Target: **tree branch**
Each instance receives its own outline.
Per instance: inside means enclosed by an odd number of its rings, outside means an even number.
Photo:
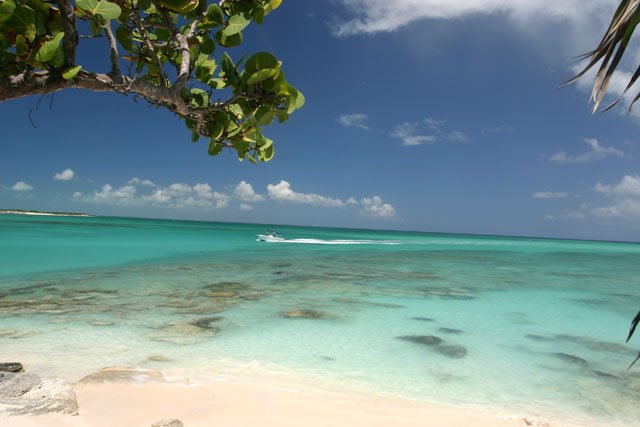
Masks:
[[[63,30],[64,31],[63,46],[66,66],[69,67],[75,65],[75,61],[76,47],[78,43],[78,33],[76,25],[76,18],[74,8],[74,6],[70,0],[56,0],[61,15]]]
[[[117,46],[117,42],[112,30],[111,25],[109,20],[103,26],[109,43],[110,53],[110,59],[112,67],[110,74],[117,80],[122,80],[122,75],[120,70],[119,61],[119,56]]]
[[[110,74],[92,73],[82,69],[74,79],[67,80],[48,71],[42,71],[18,74],[7,78],[0,79],[0,102],[32,95],[39,95],[56,92],[68,88],[77,88],[99,92],[116,92],[127,95],[132,94],[138,95],[155,105],[163,107],[182,117],[192,117],[196,119],[217,111],[226,111],[227,107],[240,99],[252,99],[247,95],[237,95],[224,102],[215,103],[206,108],[199,108],[189,105],[174,89],[155,84],[143,79],[134,79],[127,76],[118,75],[119,80]]]
[[[174,38],[179,45],[179,49],[181,54],[181,61],[179,69],[177,71],[177,78],[172,87],[177,93],[187,83],[190,75],[191,61],[191,55],[188,40],[193,37],[201,18],[194,19],[190,26],[188,33],[186,35],[182,35],[173,24],[167,11],[162,8],[158,8],[162,13],[163,18],[166,24],[170,29]],[[154,4],[158,7],[155,1]]]
[[[162,83],[166,86],[168,85],[168,80],[164,72],[164,69],[162,64],[158,57],[156,52],[148,36],[147,30],[144,26],[137,11],[131,14],[135,23],[143,38],[145,45],[149,51],[149,53],[154,61],[160,75]]]
[[[191,60],[191,55],[188,42],[188,39],[193,36],[193,32],[195,29],[195,24],[197,25],[198,20],[194,20],[189,32],[185,37],[180,32],[176,32],[175,36],[180,46],[181,56],[181,62],[178,76],[174,84],[176,90],[180,90],[187,82],[190,74]]]

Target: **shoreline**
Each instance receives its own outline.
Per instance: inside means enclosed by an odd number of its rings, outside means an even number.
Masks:
[[[157,371],[133,370],[137,374],[124,378],[117,375],[106,380],[90,376],[72,385],[78,400],[79,415],[75,416],[56,414],[36,416],[8,416],[0,413],[0,421],[10,422],[13,427],[75,427],[148,426],[162,419],[179,419],[187,427],[234,427],[239,426],[282,427],[290,426],[331,427],[421,427],[428,425],[443,427],[520,427],[524,426],[557,427],[563,425],[529,417],[501,414],[487,406],[487,410],[461,408],[371,392],[356,391],[336,385],[328,387],[310,383],[301,378],[268,371],[252,378],[222,375],[216,378],[210,377],[204,382],[202,376],[195,380],[184,376],[157,377]]]

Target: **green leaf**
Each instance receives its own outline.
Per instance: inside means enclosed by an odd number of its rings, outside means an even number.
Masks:
[[[212,140],[217,140],[222,134],[226,126],[226,124],[222,122],[218,121],[217,121],[211,130],[211,136]]]
[[[206,37],[203,41],[200,46],[200,52],[204,54],[209,55],[213,54],[213,53],[215,49],[215,42],[208,37]]]
[[[0,4],[0,24],[1,24],[10,19],[16,8],[16,4],[15,4],[14,0],[6,0]]]
[[[275,113],[271,107],[267,106],[262,106],[255,112],[254,116],[258,124],[263,125],[267,125],[271,123],[275,117]]]
[[[108,20],[115,19],[119,17],[121,13],[121,8],[117,4],[104,0],[76,0],[76,4],[78,8],[84,11],[93,15],[98,15]]]
[[[190,92],[191,92],[191,105],[197,107],[204,108],[208,107],[209,103],[209,96],[207,92],[199,88],[192,88]]]
[[[206,19],[211,22],[216,24],[220,24],[224,23],[224,15],[222,10],[219,5],[218,5],[214,3],[209,6],[206,13]]]
[[[102,27],[95,21],[97,20],[91,20],[89,24],[90,28],[90,31],[93,36],[100,36],[102,33]]]
[[[251,22],[242,15],[238,14],[230,17],[228,21],[226,26],[222,30],[222,34],[225,38],[241,32]]]
[[[283,123],[287,121],[289,116],[289,115],[286,111],[280,110],[276,110],[275,113],[278,118],[279,123]]]
[[[260,151],[265,151],[269,149],[272,145],[273,144],[273,140],[270,139],[265,137],[264,139],[263,137],[263,141],[259,146]]]
[[[279,64],[277,59],[269,53],[265,52],[258,52],[250,57],[247,61],[245,68],[246,72],[252,74],[259,70],[266,69],[275,69],[279,68]]]
[[[17,56],[20,57],[24,56],[27,51],[28,47],[27,46],[26,40],[22,35],[18,35],[17,37],[16,35],[16,44],[15,42]]]
[[[158,28],[155,33],[157,37],[158,40],[162,41],[166,41],[171,37],[171,33],[170,30],[162,28]]]
[[[35,56],[35,58],[38,62],[45,63],[52,61],[56,53],[56,50],[61,46],[61,42],[65,34],[61,32],[55,35],[53,39],[45,42],[38,50]]]
[[[260,150],[259,155],[261,161],[266,162],[272,159],[275,153],[274,150],[273,145],[269,145],[266,149],[262,150]]]
[[[122,26],[118,26],[116,30],[116,37],[118,41],[122,46],[122,47],[128,51],[133,51],[133,44],[129,30]]]
[[[279,69],[263,69],[251,74],[246,84],[253,85],[259,82],[277,77],[279,74]]]
[[[7,11],[11,10],[11,14],[5,22],[3,26],[9,29],[14,33],[23,35],[29,42],[33,42],[37,35],[36,18],[36,13],[34,9],[29,6],[21,4],[16,4],[9,0],[2,4],[14,3],[13,10],[9,4],[4,10],[2,16],[6,16]]]
[[[192,134],[191,138],[192,142],[197,142],[199,140],[200,136],[198,133],[194,132],[192,132]]]
[[[215,89],[221,89],[227,86],[223,79],[219,78],[213,78],[209,80],[208,85]]]
[[[83,67],[79,65],[77,66],[68,68],[64,71],[62,75],[65,80],[70,80],[74,78],[82,68]]]
[[[271,12],[275,9],[279,7],[282,2],[282,0],[270,0],[268,4],[265,8],[265,15],[266,15]]]
[[[222,150],[223,146],[212,139],[209,143],[208,146],[208,152],[211,156],[215,156],[219,154]]]
[[[215,36],[216,42],[222,46],[227,47],[234,47],[239,45],[242,43],[243,39],[242,33],[237,33],[230,36],[225,36],[220,29]]]

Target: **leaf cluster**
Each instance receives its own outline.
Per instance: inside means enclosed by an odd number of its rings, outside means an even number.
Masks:
[[[84,79],[108,81],[113,90],[124,93],[134,93],[161,107],[169,109],[182,119],[191,132],[193,142],[203,137],[208,139],[208,154],[217,155],[226,147],[235,150],[240,160],[247,159],[254,162],[269,161],[274,155],[273,141],[263,135],[262,128],[277,120],[281,123],[304,104],[304,95],[287,82],[281,63],[271,53],[261,52],[234,61],[229,50],[243,42],[243,30],[253,21],[261,26],[265,17],[279,6],[282,0],[223,0],[216,2],[201,0],[58,0],[55,4],[48,0],[0,0],[0,80],[22,75],[26,80],[32,73],[46,71],[50,76],[78,82]],[[91,73],[75,62],[68,52],[86,37],[105,37],[113,69],[105,74]],[[81,34],[79,41],[69,30],[69,22],[77,29],[76,21],[86,21],[89,34]],[[65,3],[73,10],[71,19],[63,13]]]

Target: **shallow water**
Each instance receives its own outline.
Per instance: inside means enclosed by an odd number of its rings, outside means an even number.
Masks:
[[[624,344],[629,322],[640,307],[640,248],[638,244],[293,227],[279,227],[289,241],[280,243],[255,242],[255,235],[268,227],[254,225],[112,218],[55,218],[0,215],[0,360],[22,361],[29,370],[74,380],[107,365],[130,365],[161,369],[204,370],[214,374],[220,361],[278,366],[320,376],[353,387],[456,405],[488,407],[503,412],[563,419],[578,425],[640,425],[640,368],[625,372],[638,347]]]

